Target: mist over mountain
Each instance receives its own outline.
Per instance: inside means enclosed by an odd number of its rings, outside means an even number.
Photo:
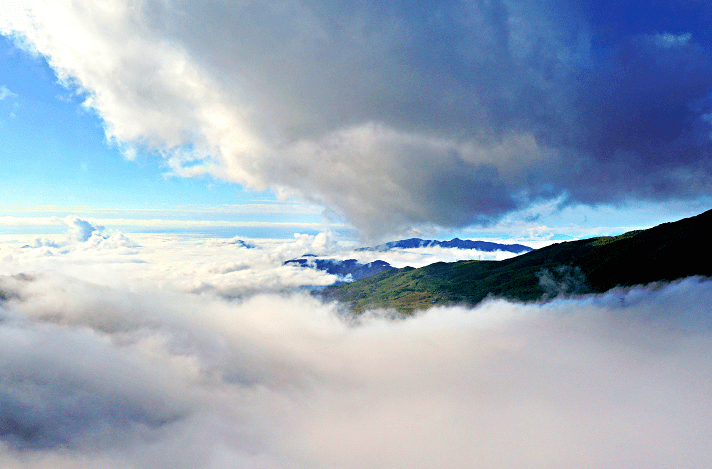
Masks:
[[[449,241],[428,240],[417,238],[412,238],[390,242],[372,247],[355,248],[354,253],[383,253],[407,251],[412,252],[426,252],[428,248],[439,248],[447,250],[464,251],[475,251],[479,253],[516,254],[532,251],[532,248],[519,244],[502,244],[482,241],[464,240],[456,238]],[[337,284],[359,280],[394,268],[390,263],[380,259],[363,262],[353,258],[345,259],[321,258],[312,254],[306,254],[300,258],[286,261],[283,265],[291,265],[314,269],[338,276]],[[454,255],[460,259],[464,258],[459,252]]]
[[[560,295],[577,295],[589,293],[602,293],[618,286],[642,285],[697,275],[712,276],[712,265],[707,256],[689,255],[690,246],[704,246],[712,236],[712,209],[697,216],[643,230],[639,230],[612,237],[601,237],[555,244],[513,258],[500,261],[463,261],[452,263],[437,263],[417,269],[408,267],[388,271],[351,284],[328,288],[323,293],[327,298],[339,300],[348,304],[357,311],[375,307],[392,308],[405,312],[410,312],[437,304],[476,304],[490,296],[501,297],[519,301],[529,301],[554,298]]]
[[[355,259],[338,260],[334,259],[324,259],[314,258],[308,255],[301,258],[289,260],[284,263],[286,265],[292,265],[324,271],[329,274],[338,276],[339,280],[335,283],[341,283],[348,282],[368,277],[387,270],[394,269],[391,265],[384,261],[378,260],[364,264],[360,263]]]

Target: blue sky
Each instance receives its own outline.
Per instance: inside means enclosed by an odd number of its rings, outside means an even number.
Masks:
[[[61,233],[65,227],[50,222],[49,217],[75,214],[90,218],[136,220],[135,224],[115,224],[117,228],[138,231],[202,232],[219,236],[270,237],[291,237],[293,232],[315,233],[324,228],[320,208],[290,201],[279,203],[273,193],[244,190],[240,185],[210,177],[187,178],[172,176],[171,171],[160,156],[149,151],[132,160],[125,158],[117,144],[106,139],[102,119],[94,111],[83,106],[84,97],[62,84],[44,59],[19,48],[8,37],[0,36],[0,83],[6,91],[0,105],[0,171],[2,175],[0,216],[34,219],[44,217],[48,221],[39,225],[34,221],[6,225],[0,228],[1,232],[32,233]],[[209,222],[222,221],[235,223],[212,227],[200,227],[200,221]],[[283,227],[269,225],[275,223],[294,224]],[[198,227],[183,224],[193,219]],[[149,220],[165,220],[165,226]],[[252,226],[240,225],[241,221]]]
[[[709,2],[492,3],[438,2],[416,8],[395,1],[370,7],[360,4],[239,4],[115,0],[100,8],[91,2],[5,2],[0,26],[0,162],[3,232],[54,232],[63,228],[37,219],[76,214],[127,231],[195,231],[222,236],[282,237],[328,230],[369,240],[407,236],[563,239],[620,232],[693,215],[711,207],[712,178],[710,162],[712,41],[709,31]]]
[[[0,79],[5,87],[13,93],[3,100],[2,133],[3,199],[6,204],[20,208],[31,208],[44,205],[131,208],[157,207],[180,202],[172,197],[180,190],[199,204],[207,201],[201,195],[202,191],[191,187],[194,181],[162,178],[163,169],[159,159],[143,158],[132,163],[121,157],[116,145],[107,144],[101,120],[92,111],[81,107],[83,99],[59,83],[54,73],[41,57],[34,57],[15,47],[11,40],[2,37]],[[184,184],[176,190],[170,186],[176,184]],[[206,187],[205,181],[199,181],[199,186]],[[222,189],[216,184],[216,191]]]

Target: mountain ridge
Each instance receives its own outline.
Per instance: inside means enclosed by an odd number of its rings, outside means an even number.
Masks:
[[[321,258],[317,255],[308,253],[298,258],[285,261],[283,265],[291,265],[323,271],[333,275],[337,275],[340,279],[337,284],[363,279],[387,270],[394,269],[388,262],[379,259],[366,263],[360,263],[355,259],[348,259],[342,260],[330,258]],[[486,252],[504,251],[518,254],[533,251],[531,247],[518,244],[502,244],[483,241],[463,240],[457,238],[447,241],[428,240],[417,238],[403,239],[371,247],[356,248],[356,252],[384,252],[394,249],[411,249],[436,246],[450,249],[471,250],[478,250]]]
[[[519,244],[505,244],[476,240],[464,240],[457,238],[447,241],[430,240],[418,238],[407,239],[389,242],[372,247],[364,247],[356,249],[356,251],[385,251],[399,248],[404,249],[428,247],[436,247],[478,250],[487,252],[504,251],[516,253],[529,252],[534,248]]]
[[[476,304],[490,295],[518,301],[532,301],[550,298],[559,293],[570,294],[602,293],[617,286],[630,286],[677,279],[694,275],[712,276],[712,263],[707,256],[696,255],[689,250],[706,245],[712,236],[712,209],[699,215],[674,222],[665,223],[646,230],[638,230],[611,237],[599,237],[554,244],[516,257],[500,261],[460,261],[452,263],[439,262],[417,269],[409,267],[391,270],[351,283],[327,288],[321,293],[325,299],[342,301],[357,313],[369,308],[394,308],[406,314],[438,304]]]
[[[344,260],[315,258],[316,256],[310,255],[306,255],[300,258],[285,261],[283,265],[293,265],[305,268],[311,268],[325,272],[340,277],[339,283],[348,282],[368,277],[387,270],[394,269],[389,263],[381,260],[377,260],[367,263],[360,263],[355,259],[348,259]]]

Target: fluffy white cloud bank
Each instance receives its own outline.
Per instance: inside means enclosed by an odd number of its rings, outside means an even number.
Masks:
[[[239,239],[204,238],[175,235],[134,235],[130,238],[118,231],[107,231],[91,222],[74,216],[62,219],[53,219],[68,228],[65,236],[35,238],[23,242],[15,236],[0,244],[0,274],[11,275],[22,273],[52,272],[107,286],[121,286],[131,289],[150,285],[157,288],[190,292],[213,292],[220,295],[240,297],[258,292],[291,290],[306,286],[330,285],[336,281],[336,277],[322,272],[283,265],[285,261],[310,252],[321,254],[338,250],[335,242],[325,233],[314,236],[295,233],[294,241],[276,241],[262,240],[258,245]]]
[[[286,243],[144,235],[131,240],[117,232],[109,233],[89,221],[70,217],[54,220],[67,226],[68,235],[25,245],[16,242],[0,245],[0,467],[14,468],[324,468],[532,467],[589,468],[710,467],[708,444],[712,431],[712,281],[693,278],[664,287],[613,291],[605,295],[525,305],[492,300],[474,308],[435,308],[402,321],[380,311],[353,319],[337,304],[325,304],[297,288],[333,282],[331,275],[281,264],[308,251],[325,256],[341,249],[331,237],[299,235]],[[426,248],[419,259],[447,255]],[[391,255],[415,258],[418,249]]]
[[[295,234],[293,240],[254,240],[207,238],[194,236],[151,234],[133,234],[129,237],[116,230],[107,230],[93,222],[73,215],[63,218],[53,217],[49,220],[66,228],[66,234],[52,237],[0,240],[0,274],[8,275],[49,271],[106,286],[121,286],[129,289],[152,285],[162,289],[199,293],[211,293],[228,297],[245,297],[260,292],[277,292],[329,285],[337,281],[339,277],[320,271],[284,264],[284,262],[308,254],[334,259],[356,259],[363,264],[381,259],[396,267],[419,267],[440,261],[449,262],[468,259],[497,260],[513,257],[513,253],[440,248],[395,249],[385,252],[355,251],[351,247],[343,246],[333,234],[321,233],[317,235]]]
[[[325,304],[296,288],[334,281],[326,274],[281,264],[308,251],[325,255],[341,249],[328,235],[298,235],[291,242],[251,244],[236,239],[226,240],[147,235],[132,241],[117,232],[108,233],[89,221],[71,217],[54,220],[67,226],[67,237],[27,244],[0,245],[0,461],[3,468],[305,468],[333,468],[530,467],[590,468],[709,467],[712,462],[708,447],[712,429],[712,281],[693,278],[663,287],[613,291],[604,295],[525,305],[493,300],[473,308],[435,308],[402,321],[380,311],[353,320],[337,304]],[[419,259],[446,255],[429,249]],[[415,257],[418,249],[393,255]]]
[[[329,257],[340,259],[347,259],[352,258],[361,263],[368,263],[377,260],[382,260],[397,268],[409,266],[419,268],[437,262],[453,262],[461,260],[504,260],[518,255],[511,252],[501,251],[489,251],[467,250],[451,248],[445,248],[437,247],[393,249],[384,252],[362,251],[349,251],[336,253]]]
[[[712,336],[712,282],[690,279],[658,290],[635,289],[579,300],[562,300],[543,305],[520,305],[494,300],[471,310],[459,308],[435,309],[402,322],[371,315],[356,323],[344,320],[336,307],[303,295],[258,295],[240,303],[203,295],[106,288],[56,275],[2,277],[0,286],[4,298],[0,312],[0,465],[9,468],[195,468],[412,468],[531,467],[590,468],[709,467],[712,462],[708,447],[712,429]]]
[[[597,6],[555,1],[431,2],[418,6],[407,2],[244,1],[78,0],[3,0],[0,30],[45,57],[61,79],[87,96],[86,104],[104,119],[107,135],[132,154],[143,144],[162,152],[179,175],[209,174],[260,189],[268,187],[285,194],[294,194],[334,209],[367,234],[381,235],[423,224],[455,226],[490,220],[537,200],[569,195],[573,200],[589,203],[642,199],[693,198],[710,192],[710,52],[690,34],[668,34],[663,23],[647,33],[632,32],[602,46],[597,30]]]

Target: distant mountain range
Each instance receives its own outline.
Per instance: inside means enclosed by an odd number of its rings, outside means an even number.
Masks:
[[[394,269],[388,262],[378,260],[364,264],[360,263],[355,259],[340,260],[319,258],[312,254],[306,254],[300,258],[286,261],[283,265],[294,265],[307,268],[311,268],[339,276],[341,280],[337,283],[349,282],[369,277],[384,271]],[[365,251],[384,252],[394,249],[420,248],[437,246],[445,248],[452,248],[466,250],[475,250],[488,252],[501,251],[511,252],[517,254],[532,251],[530,247],[518,244],[503,244],[481,241],[463,240],[456,238],[449,241],[426,240],[418,238],[412,238],[403,240],[390,242],[373,247],[358,248],[356,251]]]
[[[357,251],[387,251],[393,249],[401,249],[431,247],[436,247],[451,248],[483,251],[487,252],[502,251],[510,252],[518,254],[534,250],[530,247],[519,244],[502,244],[483,241],[463,240],[456,238],[449,241],[426,240],[418,238],[411,238],[403,240],[390,242],[372,247],[366,247],[357,249]]]
[[[437,304],[475,304],[490,296],[526,301],[546,299],[562,294],[569,295],[604,292],[617,286],[628,286],[673,280],[694,275],[712,276],[712,261],[706,247],[712,237],[712,209],[700,215],[645,230],[635,231],[612,237],[601,237],[555,244],[502,261],[462,261],[451,263],[441,262],[417,269],[412,268],[392,269],[355,282],[327,288],[319,293],[328,299],[335,299],[347,304],[357,313],[373,307],[393,308],[407,313]]]
[[[253,244],[240,239],[233,239],[228,242],[228,244],[233,245],[235,245],[249,249],[254,249],[257,247]]]
[[[389,263],[379,260],[364,264],[358,263],[356,259],[339,260],[333,259],[321,259],[311,255],[307,255],[302,258],[289,260],[284,263],[286,265],[296,265],[301,267],[312,268],[332,274],[341,277],[339,283],[348,282],[372,276],[386,270],[395,269]]]

